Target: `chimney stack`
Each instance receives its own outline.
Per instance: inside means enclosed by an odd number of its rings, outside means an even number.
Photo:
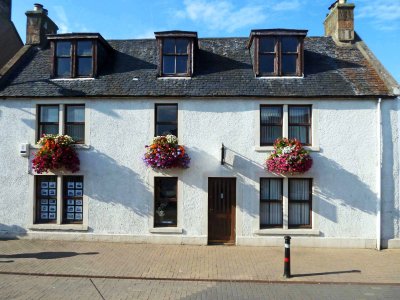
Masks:
[[[47,41],[46,34],[57,34],[58,26],[48,17],[48,13],[47,9],[44,9],[42,4],[34,3],[34,9],[26,12],[27,19],[26,44],[33,45],[37,45],[44,46]]]
[[[351,3],[347,3],[347,0],[336,0],[329,8],[329,12],[324,22],[325,32],[325,36],[330,36],[338,43],[348,44],[353,42],[355,37],[354,26],[354,11],[355,5]]]
[[[0,17],[2,17],[10,21],[11,21],[11,16],[12,4],[12,0],[0,0]]]

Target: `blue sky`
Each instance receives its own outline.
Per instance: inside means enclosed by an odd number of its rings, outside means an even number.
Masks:
[[[248,36],[251,29],[274,28],[309,29],[309,36],[323,36],[323,21],[330,5],[335,0],[153,0],[149,1],[125,0],[102,1],[98,0],[42,0],[40,1],[49,11],[49,15],[60,28],[60,33],[67,32],[99,32],[107,39],[154,38],[154,31],[170,30],[175,29],[197,31],[200,37],[215,37]],[[348,0],[348,3],[356,3],[355,14],[356,31],[396,79],[400,83],[400,0]],[[13,20],[24,41],[26,22],[25,11],[32,9],[35,1],[13,0]]]

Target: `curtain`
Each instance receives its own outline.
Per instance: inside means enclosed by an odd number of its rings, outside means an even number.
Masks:
[[[282,224],[282,179],[277,179],[261,178],[261,199],[262,201],[260,205],[260,225],[275,225]],[[271,201],[275,201],[277,200],[281,202],[269,202]]]
[[[278,137],[282,137],[282,106],[270,106],[268,107],[261,107],[261,144],[272,144]]]
[[[309,225],[310,223],[310,179],[289,179],[289,225]]]

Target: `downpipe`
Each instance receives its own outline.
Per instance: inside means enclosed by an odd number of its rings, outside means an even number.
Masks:
[[[378,159],[376,181],[377,179],[377,204],[376,235],[376,246],[378,251],[382,250],[381,249],[381,238],[382,232],[381,228],[382,224],[382,218],[381,214],[382,208],[382,197],[381,193],[382,179],[382,127],[381,104],[382,100],[383,99],[379,98],[377,104],[377,135],[378,139],[377,144],[377,157]]]

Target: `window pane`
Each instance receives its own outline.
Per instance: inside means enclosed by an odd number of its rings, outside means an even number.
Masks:
[[[188,52],[188,47],[189,41],[186,39],[176,39],[176,53],[181,54],[187,54]]]
[[[175,53],[175,39],[164,39],[163,42],[163,53],[168,53],[172,54]]]
[[[308,179],[289,179],[289,200],[292,201],[298,201],[298,200],[302,201],[306,200],[310,200],[310,180]]]
[[[295,203],[291,202],[290,204],[289,202],[289,225],[310,225],[310,208],[309,203]]]
[[[275,52],[275,39],[270,37],[263,37],[265,38],[260,38],[259,47],[259,51],[264,52]]]
[[[274,66],[275,56],[273,55],[260,55],[259,58],[259,69],[260,73],[274,73]]]
[[[92,41],[78,41],[77,44],[77,55],[80,56],[92,56]]]
[[[75,106],[69,105],[68,104],[66,114],[67,112],[67,122],[85,122],[85,107],[81,105],[79,106]]]
[[[280,225],[283,224],[282,219],[282,203],[275,203],[261,202],[260,207],[260,223],[261,227],[266,226],[276,225]]]
[[[291,139],[295,139],[299,140],[302,144],[310,144],[309,135],[310,126],[289,126],[289,138]]]
[[[36,223],[56,223],[57,219],[57,176],[36,176]]]
[[[260,185],[261,200],[282,200],[282,179],[277,179],[261,178]]]
[[[284,52],[297,52],[298,43],[299,43],[298,39],[294,37],[282,37],[281,40],[281,51]]]
[[[281,124],[282,122],[282,107],[280,106],[261,106],[260,110],[261,116],[261,123],[264,124]]]
[[[155,194],[154,217],[154,227],[177,226],[177,178],[165,178],[155,177]]]
[[[83,143],[84,141],[84,137],[85,125],[81,124],[70,124],[66,125],[66,134],[70,136],[76,143]]]
[[[177,136],[177,125],[157,125],[156,128],[156,135],[158,136],[163,135],[172,134],[176,136]]]
[[[83,58],[81,57],[77,59],[78,65],[78,76],[88,76],[92,75],[92,58]]]
[[[188,56],[176,56],[176,73],[187,73]]]
[[[296,74],[297,66],[297,55],[286,55],[282,54],[282,73],[285,74]]]
[[[165,56],[164,54],[163,59],[163,73],[166,74],[175,74],[175,56]]]
[[[56,56],[71,56],[71,42],[57,42],[56,45]]]
[[[68,224],[74,223],[75,224],[82,224],[83,220],[83,176],[66,176],[63,180],[63,208],[64,213],[63,218],[63,223]]]
[[[273,145],[276,139],[282,137],[282,126],[275,126],[271,125],[267,126],[263,125],[261,127],[261,146],[266,145]]]
[[[177,105],[157,105],[156,108],[157,122],[177,122],[177,117],[178,109]]]
[[[40,125],[39,132],[39,138],[44,134],[58,134],[59,132],[59,125],[52,125],[46,124],[48,125]]]
[[[311,107],[309,106],[289,106],[289,123],[292,124],[310,124],[311,122]]]
[[[56,75],[60,77],[70,77],[71,75],[71,58],[57,58],[57,66]]]
[[[40,122],[59,122],[59,106],[57,105],[53,106],[40,106]]]

